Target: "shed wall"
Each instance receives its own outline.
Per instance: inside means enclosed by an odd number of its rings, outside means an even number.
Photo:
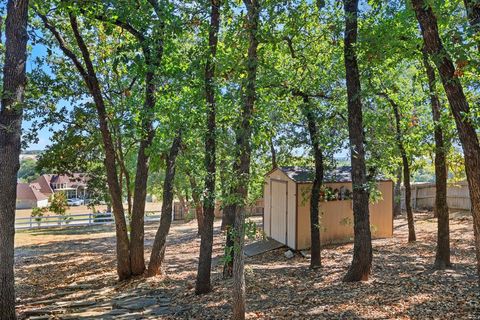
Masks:
[[[337,201],[320,202],[320,209],[321,214],[320,223],[321,227],[320,231],[322,244],[337,242],[345,242],[353,240],[353,219],[352,200],[335,200]],[[383,199],[374,204],[370,204],[370,221],[373,238],[378,238],[391,237],[393,234],[393,181],[383,181],[378,183],[378,187],[382,194]],[[298,217],[297,234],[297,244],[294,248],[298,250],[309,248],[311,243],[310,232],[310,195],[312,184],[299,184],[298,205],[297,211]],[[352,191],[352,182],[348,183],[329,183],[325,185],[333,189],[338,189],[343,186]]]
[[[272,237],[276,240],[285,243],[284,231],[286,228],[287,245],[291,247],[295,247],[295,235],[296,225],[295,221],[296,217],[296,184],[284,174],[281,170],[277,169],[268,176],[264,188],[264,231],[268,237]],[[273,212],[274,215],[281,214],[282,218],[280,219],[272,218],[272,203],[277,204],[286,201],[286,220],[283,219],[283,213]],[[272,181],[276,181],[276,183],[286,183],[286,195],[276,192],[272,192]],[[283,237],[277,237],[280,233]],[[274,205],[274,207],[280,207],[282,206]],[[276,223],[272,223],[272,221],[279,221]],[[282,224],[284,220],[286,225]]]

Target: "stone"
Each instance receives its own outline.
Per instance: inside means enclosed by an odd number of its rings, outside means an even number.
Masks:
[[[157,316],[171,314],[172,312],[170,308],[165,306],[161,306],[153,309],[149,310],[145,312],[146,315]]]
[[[287,259],[290,259],[294,257],[294,252],[293,252],[290,250],[289,250],[285,252],[284,255]]]
[[[28,319],[32,320],[47,320],[51,318],[51,316],[49,315],[43,315],[39,316],[33,316]]]
[[[51,309],[34,309],[32,310],[25,310],[23,314],[28,317],[37,316],[49,315],[53,313],[55,311]]]
[[[57,301],[59,302],[55,302],[55,304],[61,307],[68,308],[76,308],[87,307],[95,305],[97,303],[94,301]]]
[[[299,252],[301,253],[301,254],[304,258],[309,259],[310,259],[311,256],[310,251],[304,250],[303,250]]]
[[[117,301],[114,304],[114,308],[126,309],[131,310],[141,310],[151,306],[157,304],[157,300],[153,298],[137,297],[133,297],[135,298],[131,298]]]
[[[113,309],[108,312],[108,315],[113,316],[115,316],[127,314],[130,312],[126,309]]]

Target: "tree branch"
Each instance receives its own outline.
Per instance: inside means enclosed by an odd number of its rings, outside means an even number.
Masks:
[[[45,27],[50,31],[57,41],[61,50],[74,64],[84,79],[88,79],[88,75],[86,70],[73,51],[67,47],[65,40],[53,24],[51,24],[47,17],[39,12],[36,8],[32,8],[41,19]]]

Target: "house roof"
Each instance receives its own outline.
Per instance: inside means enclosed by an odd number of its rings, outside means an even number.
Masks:
[[[18,183],[17,186],[17,200],[25,200],[36,201],[40,201],[48,199],[48,196],[45,195],[38,190],[36,185],[35,184],[31,185],[27,183]]]
[[[289,178],[298,183],[306,183],[313,182],[314,176],[314,168],[310,167],[287,166],[285,167],[279,167],[279,169],[289,177]],[[347,182],[351,181],[351,166],[342,166],[328,171],[324,172],[324,182]]]
[[[32,184],[38,185],[39,186],[38,190],[42,193],[46,195],[50,195],[53,194],[53,191],[50,184],[52,176],[53,175],[44,174],[35,180]]]
[[[73,173],[68,175],[64,174],[59,175],[45,174],[38,178],[33,182],[40,185],[40,191],[45,194],[53,194],[52,184],[65,184],[67,188],[76,188],[80,186],[86,188],[88,179],[87,175],[83,173]]]

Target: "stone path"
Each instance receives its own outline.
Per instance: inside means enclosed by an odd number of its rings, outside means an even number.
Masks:
[[[61,319],[121,319],[156,319],[166,315],[174,315],[183,311],[177,307],[172,307],[171,302],[163,290],[139,287],[130,289],[122,293],[116,294],[114,288],[108,288],[97,290],[84,285],[75,285],[67,287],[44,300],[28,302],[28,309],[23,312],[24,319],[34,320]]]

